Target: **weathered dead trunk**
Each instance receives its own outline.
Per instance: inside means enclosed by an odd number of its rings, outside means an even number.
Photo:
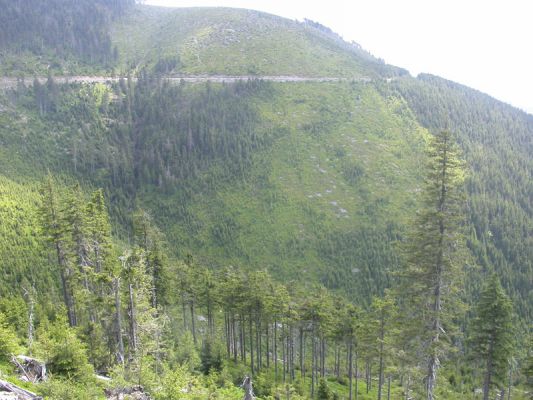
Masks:
[[[18,400],[40,400],[43,398],[29,391],[19,387],[9,382],[0,379],[0,392],[2,391],[10,393],[14,393],[17,397]]]
[[[252,400],[255,398],[253,392],[253,387],[251,378],[248,376],[246,376],[241,386],[244,390],[245,394],[243,400]]]

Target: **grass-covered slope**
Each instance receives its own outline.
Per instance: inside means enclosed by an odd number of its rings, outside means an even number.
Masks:
[[[145,66],[152,68],[159,72],[181,74],[271,75],[290,75],[332,77],[368,77],[393,76],[406,72],[398,68],[386,65],[375,58],[355,44],[348,44],[330,31],[316,24],[296,22],[272,15],[250,10],[222,8],[192,8],[172,9],[138,5],[115,25],[112,33],[113,43],[119,50],[120,64],[123,71]]]

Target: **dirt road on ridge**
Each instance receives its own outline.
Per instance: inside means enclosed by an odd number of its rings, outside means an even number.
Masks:
[[[183,76],[175,76],[165,77],[162,79],[172,82],[178,83],[181,81],[196,83],[206,82],[210,81],[219,83],[226,82],[233,82],[241,80],[257,79],[274,82],[331,82],[350,81],[369,82],[372,80],[366,77],[352,78],[326,77],[313,77],[284,75],[268,76],[246,75],[185,75]],[[103,76],[58,76],[53,78],[57,84],[72,83],[101,83],[114,82],[118,81],[121,77]],[[5,89],[16,88],[18,79],[14,77],[0,77],[0,89]],[[27,85],[32,85],[34,78],[27,78],[23,81]],[[48,79],[45,77],[38,77],[39,82],[44,83]]]

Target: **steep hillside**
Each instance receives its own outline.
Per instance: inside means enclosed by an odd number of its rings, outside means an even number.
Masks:
[[[243,9],[213,8],[170,9],[145,6],[138,6],[127,14],[113,29],[113,44],[119,48],[121,70],[129,70],[144,67],[153,68],[155,72],[182,74],[272,75],[330,76],[335,77],[388,77],[406,73],[406,71],[383,63],[355,44],[349,44],[326,28],[309,22],[300,23],[265,13]]]
[[[214,266],[239,265],[252,269],[267,268],[277,276],[289,279],[305,275],[309,282],[321,282],[365,303],[371,293],[379,293],[389,284],[386,271],[396,268],[398,261],[392,244],[403,231],[416,202],[418,172],[423,160],[424,137],[428,134],[416,124],[405,103],[398,99],[383,98],[372,84],[360,83],[307,83],[273,84],[260,81],[230,85],[191,85],[169,86],[160,80],[142,79],[131,92],[126,84],[113,88],[74,85],[57,87],[50,111],[40,115],[33,90],[19,96],[7,115],[2,137],[6,153],[18,154],[21,158],[4,158],[4,173],[13,179],[26,180],[25,175],[42,175],[48,170],[107,188],[115,212],[114,217],[127,230],[126,214],[133,204],[141,205],[153,214],[180,258],[192,253],[205,264]]]
[[[428,76],[417,80],[407,77],[387,83],[382,78],[402,74],[403,70],[385,64],[316,23],[298,23],[255,11],[226,9],[168,9],[138,5],[115,22],[110,37],[118,50],[120,70],[148,69],[138,83],[123,81],[111,88],[104,85],[58,85],[52,80],[31,89],[21,89],[2,99],[1,162],[4,175],[21,183],[48,170],[80,180],[91,186],[105,186],[112,201],[113,216],[125,236],[128,230],[128,210],[139,204],[150,210],[173,243],[178,258],[191,253],[209,265],[239,264],[252,268],[268,268],[280,277],[291,278],[308,273],[310,281],[318,281],[364,301],[388,285],[387,271],[396,269],[399,255],[393,243],[402,237],[415,207],[426,132],[419,123],[434,132],[447,127],[456,133],[468,160],[471,220],[470,247],[484,269],[500,271],[523,316],[531,312],[527,289],[532,247],[519,237],[530,237],[530,157],[531,117],[476,93]],[[316,76],[371,79],[363,83],[254,83],[230,85],[171,85],[154,78],[152,74],[249,74]]]
[[[128,0],[69,1],[55,0],[32,7],[32,2],[0,1],[6,12],[0,15],[1,74],[22,77],[0,93],[0,372],[18,383],[8,359],[21,348],[47,360],[53,376],[49,383],[25,386],[51,398],[71,399],[100,398],[104,385],[143,384],[155,398],[242,398],[242,376],[252,374],[258,398],[299,398],[348,396],[354,376],[361,398],[375,398],[384,388],[386,375],[393,397],[422,398],[427,367],[426,326],[417,332],[412,316],[433,317],[433,302],[419,296],[427,282],[443,282],[444,309],[455,309],[435,325],[442,355],[437,396],[443,399],[475,399],[485,364],[475,346],[483,348],[483,335],[473,335],[472,322],[492,324],[492,318],[479,319],[479,292],[489,303],[495,291],[504,325],[509,327],[506,339],[524,343],[533,310],[532,195],[533,117],[476,91],[433,76],[410,77],[404,70],[384,63],[314,21],[297,22],[254,11],[219,8],[167,9],[133,4]],[[450,209],[436,208],[426,181],[447,172],[428,173],[428,147],[438,152],[435,137],[449,139],[441,130],[450,130],[466,161],[464,173],[453,157]],[[445,213],[463,229],[467,249],[463,254],[462,235],[440,254],[461,254],[439,265],[454,267],[454,281],[445,274],[434,280],[433,237],[424,236],[425,222]],[[527,353],[508,352],[498,368],[516,399],[525,399],[523,371]],[[92,83],[53,78],[76,73],[94,74]],[[114,377],[112,383],[96,384],[93,371]],[[495,271],[506,291],[494,277],[490,286],[482,284]],[[387,292],[399,283],[414,290]],[[465,206],[465,223],[454,211]],[[459,186],[466,175],[466,200]],[[410,296],[415,304],[431,304],[409,310]],[[262,78],[292,76],[284,81]],[[114,71],[124,76],[107,80]],[[452,284],[464,280],[465,290]],[[518,362],[506,363],[512,353]],[[360,369],[354,375],[350,360]]]
[[[469,246],[484,272],[497,271],[508,292],[513,294],[521,314],[533,319],[533,294],[530,289],[533,284],[533,209],[531,201],[533,190],[533,116],[513,108],[473,89],[430,75],[420,75],[417,80],[409,79],[396,81],[393,86],[395,91],[406,100],[422,125],[431,131],[444,127],[456,133],[463,150],[469,169],[468,182],[470,223]],[[479,282],[475,283],[479,290]]]
[[[64,0],[31,1],[23,0],[1,0],[0,5],[1,12],[0,17],[0,75],[20,76],[36,74],[45,75],[49,73],[58,74],[73,74],[110,71],[117,60],[117,49],[112,47],[110,33],[111,22],[134,4],[134,0],[79,0],[75,2]]]

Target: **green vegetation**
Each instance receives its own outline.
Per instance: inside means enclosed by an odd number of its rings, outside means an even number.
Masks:
[[[357,44],[349,44],[330,31],[311,21],[300,23],[257,11],[220,8],[169,9],[145,6],[141,6],[133,9],[115,25],[112,33],[113,43],[119,50],[120,64],[123,71],[148,67],[157,72],[184,74],[269,75],[289,75],[356,78],[361,77],[386,77],[406,74],[405,70],[387,65],[365,51]]]
[[[475,344],[473,351],[485,364],[485,376],[483,388],[483,394],[484,400],[488,400],[493,384],[503,391],[506,386],[509,366],[509,356],[512,352],[514,335],[512,304],[502,288],[497,276],[493,275],[484,287],[477,304],[477,315],[473,323],[472,340]]]
[[[0,7],[3,11],[0,17],[0,47],[2,51],[2,61],[0,65],[0,73],[4,75],[47,74],[51,72],[70,74],[109,70],[118,58],[118,50],[112,47],[110,32],[111,21],[133,5],[134,0],[81,0],[74,2],[62,0],[33,1],[9,0],[1,0]]]
[[[103,388],[141,384],[156,399],[241,398],[243,376],[252,375],[257,398],[389,399],[425,393],[428,398],[473,399],[486,380],[482,369],[495,359],[488,386],[511,387],[513,399],[524,399],[532,351],[514,352],[526,343],[532,314],[531,169],[533,118],[470,89],[432,76],[406,77],[403,70],[385,64],[311,20],[300,23],[257,12],[226,9],[163,9],[130,5],[128,1],[77,2],[63,13],[60,0],[41,12],[47,31],[38,30],[36,9],[26,10],[21,2],[5,2],[2,19],[28,14],[28,24],[1,25],[2,74],[48,74],[46,83],[28,78],[0,96],[0,370],[12,380],[51,399],[103,398]],[[345,78],[337,82],[269,82],[257,79],[229,83],[171,83],[163,77],[174,74],[292,75]],[[18,350],[46,360],[53,379],[38,385],[17,381],[8,360]],[[112,71],[124,71],[124,78],[109,84],[59,84],[52,74]],[[429,144],[444,138],[459,145],[448,180],[440,181],[443,156]],[[504,334],[497,352],[486,352],[492,322],[515,334],[516,348]],[[481,282],[495,271],[503,285],[483,288]],[[112,383],[97,382],[93,372],[112,377]],[[422,379],[432,377],[429,392]],[[82,31],[84,41],[70,40]],[[446,127],[454,135],[438,134]]]
[[[451,337],[455,330],[453,322],[460,316],[461,307],[459,297],[462,273],[466,260],[460,255],[465,241],[460,231],[464,215],[465,204],[462,189],[464,182],[464,175],[457,147],[450,132],[444,131],[435,135],[430,147],[430,158],[422,200],[422,209],[418,213],[415,227],[407,245],[405,266],[400,273],[399,295],[406,321],[407,345],[413,353],[422,355],[422,363],[427,363],[427,369],[424,373],[424,380],[426,388],[425,399],[431,400],[435,399],[435,390],[438,370],[444,357],[449,353],[446,341],[443,337]]]
[[[533,274],[533,247],[531,229],[533,225],[533,211],[530,200],[532,191],[531,172],[533,168],[532,151],[533,117],[476,91],[443,79],[423,74],[416,80],[399,80],[392,86],[408,103],[422,125],[431,130],[446,127],[455,133],[463,150],[465,160],[468,166],[466,186],[470,221],[467,236],[468,246],[485,275],[496,272],[507,292],[513,300],[519,314],[527,321],[533,320],[532,296],[530,285]],[[468,280],[467,290],[477,297],[481,289],[480,280],[475,275]]]

